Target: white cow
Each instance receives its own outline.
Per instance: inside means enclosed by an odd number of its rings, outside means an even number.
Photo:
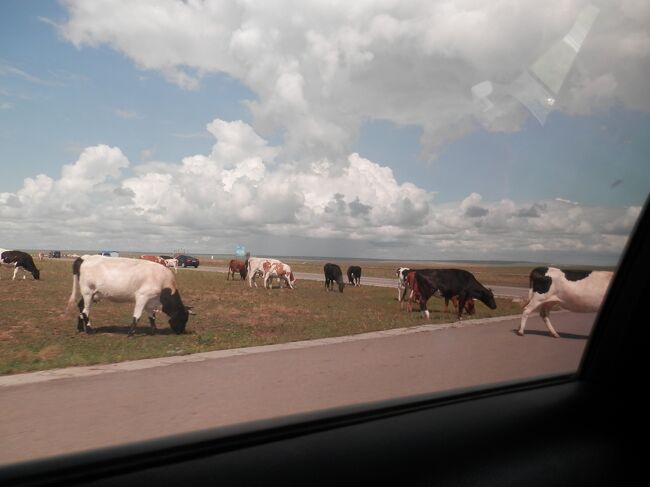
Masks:
[[[165,266],[174,270],[175,273],[179,272],[178,271],[178,259],[174,258],[169,258],[171,259],[164,259]]]
[[[569,311],[580,312],[595,312],[599,309],[614,273],[607,271],[591,271],[569,270],[565,271],[554,267],[539,267],[531,271],[529,296],[522,315],[520,327],[517,332],[520,336],[524,335],[525,326],[529,315],[538,310],[550,333],[554,337],[559,338],[559,334],[554,329],[550,320],[550,312],[553,307],[558,306]]]
[[[270,258],[262,258],[248,257],[247,255],[246,263],[248,282],[249,280],[249,287],[253,287],[254,283],[256,288],[257,286],[255,279],[258,276],[265,276],[266,271],[270,268],[271,265],[277,263],[282,263],[279,260]]]
[[[73,281],[72,292],[67,305],[79,307],[78,331],[90,332],[89,311],[92,302],[97,302],[103,298],[115,302],[135,302],[132,323],[129,332],[131,336],[135,331],[136,325],[143,311],[147,311],[152,332],[155,332],[155,311],[162,306],[162,311],[170,316],[169,323],[173,331],[179,334],[184,331],[190,314],[189,307],[184,306],[177,288],[174,275],[168,268],[147,260],[112,257],[106,257],[99,255],[84,255],[73,262]]]
[[[264,287],[268,288],[272,287],[273,278],[279,278],[281,288],[283,281],[287,283],[290,289],[294,289],[295,278],[291,270],[290,266],[281,262],[271,263],[268,267],[264,266]]]

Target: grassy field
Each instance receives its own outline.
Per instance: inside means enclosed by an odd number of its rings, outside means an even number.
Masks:
[[[347,287],[344,293],[325,291],[322,282],[301,280],[294,291],[286,289],[250,289],[240,280],[226,281],[224,273],[179,270],[177,281],[184,303],[193,305],[197,316],[191,316],[185,334],[179,336],[172,333],[167,323],[167,317],[161,314],[158,319],[158,334],[150,336],[147,318],[142,316],[136,335],[132,337],[127,336],[133,305],[101,302],[91,307],[91,323],[96,331],[93,335],[77,333],[75,312],[65,310],[71,287],[71,260],[45,260],[37,263],[41,271],[41,280],[10,280],[11,274],[5,269],[1,270],[0,291],[2,298],[2,315],[0,319],[0,374],[4,374],[166,356],[345,335],[423,324],[427,322],[416,312],[409,314],[401,310],[396,300],[394,289],[365,286],[357,288]],[[508,300],[497,300],[498,308],[493,311],[478,302],[476,318],[521,313],[520,306]],[[428,303],[433,315],[429,323],[450,322],[452,318],[442,312],[442,299],[432,298]],[[308,271],[316,271],[320,264],[316,263]],[[384,269],[390,278],[390,267]]]

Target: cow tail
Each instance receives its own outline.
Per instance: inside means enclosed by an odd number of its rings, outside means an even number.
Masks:
[[[529,304],[533,297],[533,273],[532,271],[529,277],[529,290],[527,299],[523,300],[521,303],[521,307],[524,308]]]
[[[80,269],[83,259],[77,258],[73,263],[73,281],[71,295],[68,301],[67,310],[76,305],[78,299],[80,295],[80,287],[79,283]]]

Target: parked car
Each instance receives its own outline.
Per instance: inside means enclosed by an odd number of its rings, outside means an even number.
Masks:
[[[199,259],[196,258],[191,256],[185,255],[179,255],[175,257],[178,261],[178,265],[181,267],[188,267],[192,266],[196,268],[198,268],[199,264]]]
[[[49,258],[61,258],[61,252],[57,250],[55,251],[50,251],[48,255]]]

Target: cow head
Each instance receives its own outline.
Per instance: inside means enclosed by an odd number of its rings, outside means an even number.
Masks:
[[[180,297],[180,293],[176,290],[172,292],[172,290],[168,288],[164,288],[161,292],[160,301],[162,305],[163,312],[167,314],[170,318],[168,322],[170,326],[175,333],[180,334],[184,332],[190,313],[188,307],[184,306]]]
[[[496,309],[497,305],[492,291],[491,289],[484,288],[479,291],[477,298],[478,299],[491,309]]]
[[[32,271],[31,272],[35,280],[40,280],[40,271],[36,268],[34,266],[34,270]]]

